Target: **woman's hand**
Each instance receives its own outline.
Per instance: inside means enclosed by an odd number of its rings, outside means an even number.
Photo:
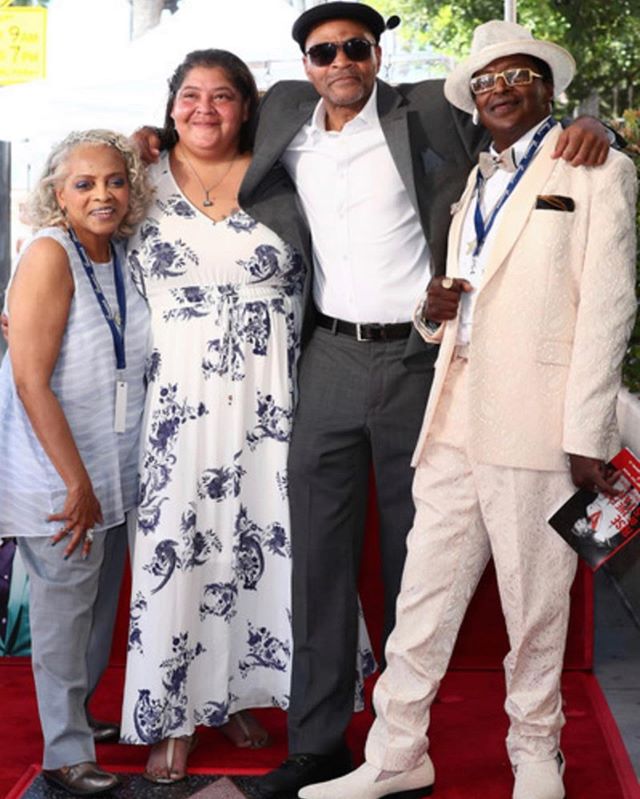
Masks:
[[[100,504],[94,493],[91,483],[88,478],[81,483],[68,489],[63,510],[59,513],[50,515],[47,520],[64,522],[61,530],[52,537],[52,545],[56,543],[70,535],[71,537],[64,551],[65,559],[69,557],[82,541],[82,556],[86,558],[90,552],[92,540],[92,535],[86,535],[90,530],[91,534],[95,525],[102,523],[103,519]]]
[[[599,492],[609,496],[614,496],[620,493],[615,484],[621,472],[616,470],[602,460],[585,456],[569,454],[571,477],[573,482],[576,487]]]
[[[471,291],[473,287],[467,280],[437,276],[430,281],[427,291],[427,296],[424,308],[424,316],[426,320],[441,323],[455,318],[457,314],[461,293]]]

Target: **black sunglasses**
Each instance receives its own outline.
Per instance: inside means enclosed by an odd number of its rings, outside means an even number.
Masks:
[[[327,42],[316,44],[309,48],[305,53],[313,65],[322,67],[330,65],[335,59],[340,48],[349,60],[355,62],[362,62],[367,60],[370,56],[371,48],[375,47],[375,43],[362,38],[355,37],[343,42]]]

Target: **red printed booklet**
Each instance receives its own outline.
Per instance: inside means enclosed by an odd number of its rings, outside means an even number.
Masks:
[[[594,571],[611,558],[640,531],[640,460],[629,450],[624,448],[612,459],[611,464],[621,473],[615,485],[621,493],[612,497],[580,489],[548,520],[550,524]]]

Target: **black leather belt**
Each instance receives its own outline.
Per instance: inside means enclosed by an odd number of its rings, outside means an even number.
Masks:
[[[354,323],[334,318],[316,311],[316,322],[318,326],[329,330],[335,334],[344,334],[352,337],[359,341],[387,341],[407,339],[411,332],[412,322],[383,324],[373,323]]]

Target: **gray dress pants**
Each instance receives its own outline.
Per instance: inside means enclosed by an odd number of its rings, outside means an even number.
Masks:
[[[409,372],[401,362],[407,341],[362,342],[318,327],[302,354],[299,375],[300,395],[293,428],[288,467],[292,531],[293,581],[292,607],[294,648],[291,697],[288,717],[289,753],[328,754],[340,746],[354,707],[358,625],[357,584],[364,536],[370,468],[374,472],[378,505],[385,614],[384,633],[386,637],[394,625],[394,612],[406,551],[405,539],[413,520],[411,455],[418,436],[433,372]]]
[[[97,532],[88,559],[82,560],[80,546],[65,562],[63,541],[52,547],[50,537],[18,538],[18,544],[29,578],[29,597],[32,649],[32,663],[41,725],[44,741],[43,769],[54,769],[87,761],[95,761],[95,749],[92,732],[88,725],[85,707],[108,662],[127,545],[125,525],[102,532]]]

